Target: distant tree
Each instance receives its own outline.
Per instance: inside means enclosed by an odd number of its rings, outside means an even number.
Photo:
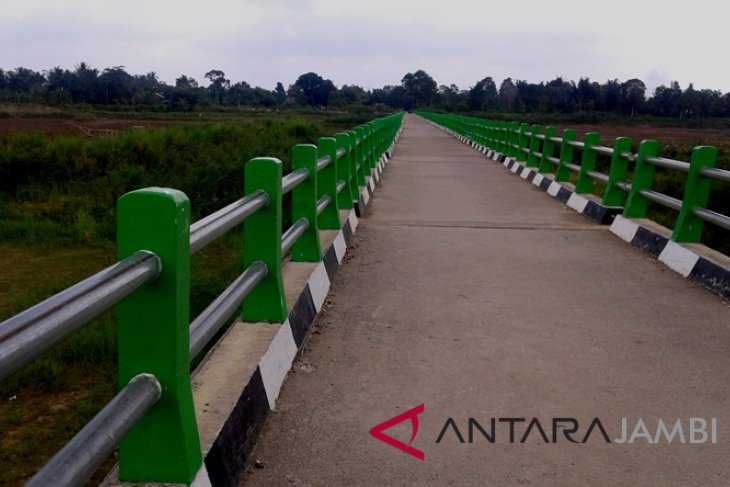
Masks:
[[[41,73],[23,67],[19,67],[7,74],[7,88],[19,94],[21,93],[34,94],[40,92],[46,79]]]
[[[490,77],[486,77],[481,80],[473,87],[469,91],[468,105],[470,110],[476,110],[483,111],[495,108],[497,97],[497,89],[494,80]]]
[[[730,116],[730,91],[722,96],[723,114],[725,116]]]
[[[75,80],[74,74],[69,71],[61,69],[60,67],[56,67],[44,73],[46,81],[44,87],[46,101],[52,104],[61,104],[73,102],[71,94]]]
[[[97,101],[99,90],[98,79],[99,73],[97,69],[89,67],[84,61],[75,66],[74,74],[76,79],[72,91],[72,97],[74,102],[78,102],[93,103]]]
[[[288,87],[287,93],[287,98],[286,103],[291,104],[306,105],[307,103],[304,93],[301,87],[297,84],[293,84]]]
[[[141,104],[151,106],[156,106],[161,104],[165,104],[169,103],[168,96],[172,90],[164,83],[160,81],[156,72],[152,71],[144,75],[134,75],[132,87],[132,99],[135,104]]]
[[[121,103],[127,103],[131,102],[135,91],[135,80],[133,76],[126,72],[123,65],[104,69],[98,80],[98,85],[102,91],[101,96],[94,100],[98,103],[106,104]]]
[[[343,85],[340,89],[332,92],[329,102],[330,105],[343,107],[355,104],[363,104],[369,101],[369,95],[362,87],[355,85]]]
[[[517,87],[512,80],[512,78],[507,78],[502,81],[499,90],[499,100],[500,104],[504,110],[510,111],[514,109],[515,102],[517,101],[518,93]]]
[[[206,78],[210,81],[210,84],[207,89],[218,105],[222,103],[224,94],[230,87],[230,80],[225,78],[225,74],[223,71],[215,69],[207,72],[204,76]]]
[[[277,104],[277,95],[275,91],[271,91],[260,87],[256,87],[252,89],[252,95],[253,101],[256,106],[271,107]]]
[[[414,101],[403,86],[399,86],[385,85],[382,90],[375,90],[371,98],[371,103],[384,103],[395,109],[404,110],[411,110],[414,106]]]
[[[179,89],[194,89],[198,88],[198,82],[193,78],[187,76],[183,74],[175,80],[175,87]]]
[[[385,87],[373,90],[369,95],[367,102],[368,105],[385,104],[389,105],[389,97],[392,86],[385,86]]]
[[[327,106],[331,93],[337,89],[329,79],[325,79],[313,72],[309,72],[300,76],[293,85],[301,91],[300,101],[304,104],[315,106]]]
[[[701,110],[701,96],[699,92],[695,90],[691,82],[688,87],[681,95],[680,103],[681,109],[681,115],[687,117],[691,117],[699,115]]]
[[[660,116],[673,117],[680,117],[682,110],[681,100],[682,96],[682,91],[678,82],[672,81],[669,87],[661,85],[655,89],[654,94],[648,104],[649,109],[652,114]]]
[[[572,113],[576,104],[576,85],[571,81],[565,81],[561,76],[545,84],[542,99],[541,110],[551,112],[557,111],[564,113]]]
[[[706,117],[720,117],[726,115],[726,111],[723,102],[722,93],[717,90],[712,90],[704,89],[700,91],[700,115]]]
[[[254,94],[251,86],[246,81],[241,81],[231,86],[228,92],[228,99],[236,104],[239,108],[243,105],[254,105],[255,101]]]
[[[423,70],[418,70],[414,73],[408,73],[402,78],[401,83],[406,92],[408,98],[412,99],[414,108],[429,106],[435,98],[437,94],[437,84],[435,80]]]
[[[275,98],[277,103],[279,104],[283,104],[286,100],[286,91],[282,83],[281,82],[277,82],[275,90]]]
[[[433,105],[443,110],[451,112],[462,112],[467,110],[468,106],[468,91],[460,90],[456,84],[452,84],[450,85],[440,85],[438,89],[437,96]]]
[[[621,102],[620,104],[623,112],[633,117],[645,105],[645,95],[646,87],[642,80],[636,79],[631,79],[621,84]]]
[[[605,84],[601,86],[600,93],[600,106],[603,111],[618,111],[621,105],[621,83],[616,79],[612,80],[608,80]]]
[[[339,90],[345,100],[349,104],[366,101],[367,94],[365,90],[361,87],[357,85],[343,85],[341,89]]]
[[[544,111],[547,100],[545,96],[543,83],[538,84],[532,83],[522,80],[517,80],[515,85],[517,89],[517,97],[513,107],[513,111],[518,112],[537,112]]]
[[[193,78],[183,74],[175,80],[175,87],[170,90],[169,96],[171,105],[173,109],[186,112],[194,108],[199,102],[201,97],[205,97],[205,89],[199,87],[198,82]]]
[[[591,82],[587,76],[586,78],[580,78],[580,79],[576,87],[576,108],[580,111],[593,111],[598,103],[600,92],[600,85],[595,82]]]

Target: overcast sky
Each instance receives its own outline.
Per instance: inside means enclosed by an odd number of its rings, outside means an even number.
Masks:
[[[642,78],[650,89],[677,79],[684,90],[690,82],[698,89],[710,88],[730,93],[730,63],[725,56],[730,46],[730,4],[720,0],[694,0],[675,7],[668,2],[557,0],[552,1],[418,0],[206,0],[3,0],[0,10],[0,68],[11,69],[20,66],[42,71],[56,66],[72,70],[81,60],[97,68],[124,66],[132,75],[154,71],[169,84],[182,74],[192,76],[205,86],[204,72],[220,68],[233,83],[243,80],[272,90],[278,80],[288,87],[301,74],[313,71],[339,85],[354,83],[370,89],[399,83],[404,74],[423,68],[440,84],[455,84],[466,90],[487,75],[494,78],[498,86],[505,77],[533,82],[548,81],[558,76],[576,81],[585,75],[595,80]]]

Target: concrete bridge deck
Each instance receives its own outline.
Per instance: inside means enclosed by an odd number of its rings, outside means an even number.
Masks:
[[[728,411],[730,372],[730,311],[720,298],[694,285],[595,224],[416,116],[408,116],[401,140],[357,234],[355,247],[335,279],[325,311],[318,319],[251,457],[260,463],[249,468],[243,482],[248,485],[730,485],[730,425]],[[368,435],[373,426],[424,403],[412,447],[425,453],[424,462]],[[685,441],[651,443],[661,419],[672,429],[679,418]],[[497,419],[494,444],[475,428],[469,443],[468,420],[473,417],[489,434],[491,418]],[[408,444],[411,435],[410,420],[384,432]],[[691,433],[690,417],[707,420],[706,441],[690,445],[690,439],[702,440],[702,432]],[[554,418],[574,418],[580,425],[572,443],[563,434],[574,423],[558,421],[553,439]],[[593,419],[598,418],[612,442],[608,444],[598,427],[582,442]],[[622,417],[626,419],[633,443],[615,443],[622,434]],[[521,444],[532,418],[538,418],[548,443],[535,425]],[[713,445],[711,418],[717,418],[716,441]],[[642,420],[648,433],[634,427]]]

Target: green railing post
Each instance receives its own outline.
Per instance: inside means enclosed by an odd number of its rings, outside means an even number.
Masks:
[[[317,179],[317,199],[321,198],[329,195],[330,203],[318,217],[318,229],[330,229],[337,230],[341,228],[338,203],[337,186],[338,177],[337,170],[341,168],[343,164],[338,164],[337,159],[337,142],[335,138],[329,137],[323,137],[318,140],[318,147],[317,154],[319,158],[325,157],[329,157],[331,161],[329,165],[319,172]]]
[[[506,129],[506,122],[500,121],[497,129],[498,131],[497,152],[501,153],[506,155],[506,134],[507,136]]]
[[[519,122],[512,122],[509,126],[510,135],[509,140],[508,155],[514,159],[518,154],[519,139]]]
[[[337,177],[345,182],[345,188],[337,196],[337,202],[339,207],[345,209],[351,209],[354,207],[353,203],[357,198],[357,186],[356,173],[352,170],[353,166],[352,147],[350,140],[350,133],[341,132],[334,137],[337,142],[337,148],[345,151],[345,154],[337,162]]]
[[[360,155],[361,163],[364,168],[365,174],[366,176],[370,174],[369,167],[370,167],[369,156],[369,143],[368,128],[367,124],[363,124],[365,125],[360,126],[361,130],[360,134],[361,140],[361,150]]]
[[[589,132],[585,134],[581,162],[581,167],[575,187],[575,192],[579,194],[589,193],[593,193],[594,182],[593,178],[587,173],[590,171],[595,171],[597,163],[597,158],[598,154],[591,148],[600,144],[600,135],[596,132]]]
[[[373,140],[372,165],[373,168],[377,166],[378,158],[379,154],[380,154],[379,150],[381,145],[380,134],[381,120],[376,120],[372,122]]]
[[[560,161],[555,173],[555,181],[568,181],[570,176],[570,170],[564,165],[567,163],[573,163],[574,147],[569,142],[575,141],[577,136],[575,130],[571,129],[564,129],[562,139],[560,154]]]
[[[189,314],[190,256],[189,243],[190,209],[188,198],[181,191],[159,188],[149,188],[125,194],[118,201],[118,258],[123,259],[140,250],[147,250],[155,253],[161,261],[163,271],[157,280],[139,289],[118,304],[118,385],[123,388],[136,375],[146,373],[154,375],[162,386],[162,394],[158,402],[129,432],[120,443],[120,479],[124,481],[145,482],[190,483],[203,463],[189,377]]]
[[[542,151],[542,155],[538,169],[538,173],[551,173],[553,170],[553,164],[549,158],[553,157],[555,142],[551,139],[556,136],[557,130],[555,126],[548,126],[545,130]]]
[[[284,322],[288,314],[281,269],[282,211],[282,162],[275,158],[254,158],[245,165],[245,195],[261,190],[268,195],[268,205],[254,213],[246,219],[243,226],[244,246],[244,268],[248,268],[253,262],[259,261],[267,265],[267,276],[251,292],[245,300],[242,309],[242,316],[245,321],[254,322],[261,321],[279,323]]]
[[[526,167],[537,167],[539,164],[539,160],[537,155],[540,151],[540,140],[538,137],[542,129],[542,126],[538,124],[534,124],[531,129],[531,138],[529,146],[529,152]]]
[[[376,165],[375,152],[376,149],[375,144],[375,131],[374,124],[375,123],[371,122],[366,125],[367,137],[367,159],[369,171],[368,170],[369,174]]]
[[[321,251],[318,227],[317,203],[318,185],[317,161],[318,157],[317,146],[310,144],[298,144],[292,148],[292,171],[305,168],[309,174],[308,178],[292,190],[292,223],[304,218],[308,221],[309,226],[293,245],[291,249],[291,260],[295,262],[318,262],[321,257]]]
[[[644,218],[648,209],[649,200],[639,192],[643,189],[649,190],[652,188],[655,165],[646,162],[646,158],[658,155],[660,147],[659,142],[652,140],[644,140],[640,144],[633,176],[632,185],[623,214],[625,217],[634,218]]]
[[[690,164],[690,168],[686,180],[682,206],[673,231],[672,240],[679,242],[689,242],[696,243],[700,242],[704,224],[704,220],[693,213],[695,208],[705,208],[708,201],[712,182],[711,178],[704,177],[699,173],[703,167],[715,167],[718,150],[711,146],[698,146],[693,149]]]
[[[359,199],[359,172],[357,168],[357,142],[356,144],[357,135],[354,131],[350,131],[346,134],[349,142],[348,157],[350,172],[352,178],[350,186],[351,190],[351,196],[353,203]]]
[[[519,125],[519,130],[517,138],[518,140],[518,146],[515,159],[519,162],[527,161],[528,157],[526,150],[530,141],[528,133],[530,129],[529,124],[523,123]]]
[[[354,128],[352,132],[354,135],[354,155],[356,163],[357,172],[357,176],[356,180],[358,185],[363,187],[367,184],[366,177],[366,165],[364,157],[364,129],[360,126]],[[357,200],[359,197],[359,193],[356,198]]]
[[[619,137],[615,139],[614,148],[609,171],[609,178],[602,200],[602,205],[615,207],[622,206],[625,196],[625,192],[615,183],[626,181],[628,172],[629,160],[621,155],[625,153],[630,153],[632,142],[631,138],[625,137]]]

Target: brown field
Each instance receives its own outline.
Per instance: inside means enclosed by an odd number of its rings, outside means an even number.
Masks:
[[[709,127],[697,128],[664,126],[651,124],[633,125],[601,125],[579,124],[566,124],[557,126],[560,134],[564,128],[576,129],[579,139],[587,132],[594,131],[601,135],[601,140],[604,145],[612,146],[616,137],[631,137],[635,145],[646,139],[658,140],[663,146],[672,145],[682,147],[692,147],[700,145],[713,145],[722,150],[730,150],[730,127]]]
[[[137,128],[166,126],[174,122],[167,120],[146,119],[142,120],[128,119],[111,119],[81,120],[77,121],[64,118],[44,117],[14,117],[10,118],[0,118],[0,134],[19,133],[25,132],[32,133],[38,133],[48,136],[71,135],[92,135],[113,133]]]

